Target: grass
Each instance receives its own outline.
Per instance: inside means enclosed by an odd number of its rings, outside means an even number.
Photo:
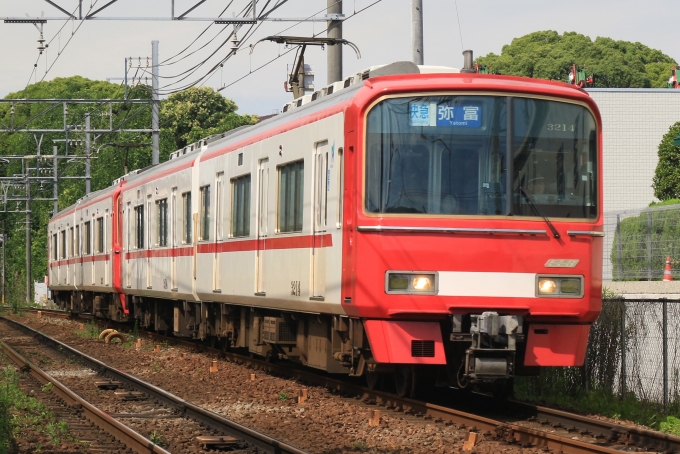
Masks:
[[[361,452],[368,450],[368,445],[363,441],[357,441],[355,442],[350,442],[350,448]]]
[[[84,325],[86,329],[82,330],[77,330],[73,333],[82,338],[91,339],[98,339],[100,334],[100,329],[94,320],[90,320]]]
[[[149,440],[156,445],[160,446],[162,447],[166,445],[162,435],[155,430],[149,435]]]
[[[281,392],[280,394],[279,392],[278,398],[279,400],[284,401],[288,400],[289,396],[290,395],[286,392]]]
[[[31,396],[25,395],[18,386],[19,377],[15,368],[9,366],[0,370],[0,453],[6,453],[13,438],[17,437],[21,430],[30,430],[47,435],[54,446],[58,446],[63,440],[77,441],[70,436],[67,424],[56,419],[46,406]],[[49,383],[42,388],[42,392],[50,392],[53,384]],[[38,452],[42,447],[36,446]]]
[[[663,404],[638,400],[634,394],[630,393],[624,398],[608,390],[598,389],[587,391],[581,389],[574,393],[566,393],[566,387],[557,383],[552,386],[543,388],[540,393],[536,393],[528,384],[529,377],[515,377],[515,396],[519,400],[582,414],[596,414],[624,421],[630,421],[662,431],[671,430],[677,430],[680,436],[680,421],[672,416],[666,417],[663,413]],[[671,409],[671,413],[677,413],[678,409],[675,405]],[[678,420],[674,426],[673,419]],[[662,429],[662,423],[666,429]]]

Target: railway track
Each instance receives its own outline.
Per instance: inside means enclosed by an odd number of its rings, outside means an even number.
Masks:
[[[216,354],[220,353],[229,359],[275,375],[279,375],[312,385],[324,387],[333,392],[359,399],[366,403],[390,411],[411,414],[435,421],[452,423],[461,428],[471,431],[486,433],[505,441],[546,448],[567,453],[618,453],[626,451],[680,452],[680,438],[640,428],[618,424],[561,411],[514,401],[505,402],[501,406],[496,399],[483,395],[474,395],[474,404],[462,399],[452,403],[456,408],[400,397],[393,394],[372,390],[351,381],[337,379],[305,369],[274,364],[229,352],[222,352],[203,344],[146,332],[149,338]],[[42,311],[46,315],[68,318],[70,314],[60,311]]]
[[[134,452],[149,453],[169,453],[121,423],[118,419],[165,418],[181,418],[195,422],[196,428],[200,427],[205,435],[195,438],[208,449],[212,447],[226,446],[247,453],[296,454],[309,454],[303,450],[236,423],[181,399],[155,386],[107,365],[102,362],[23,324],[4,317],[0,318],[6,323],[39,342],[72,358],[80,364],[110,379],[102,383],[104,388],[118,389],[123,399],[133,401],[150,400],[171,411],[159,413],[157,409],[151,412],[135,413],[129,410],[112,415],[108,415],[82,399],[67,387],[42,371],[4,341],[0,341],[0,345],[7,352],[10,359],[20,367],[31,367],[30,374],[43,385],[52,381],[56,394],[70,406],[83,407],[86,418],[97,426],[111,434]]]
[[[170,454],[166,450],[152,442],[125,425],[114,419],[81,398],[57,380],[44,372],[6,343],[0,340],[0,346],[12,362],[16,364],[20,370],[28,372],[29,379],[23,381],[23,388],[34,392],[51,383],[52,391],[59,399],[49,405],[50,410],[62,420],[67,422],[70,429],[79,440],[87,442],[91,452],[120,452],[124,451],[142,453]]]

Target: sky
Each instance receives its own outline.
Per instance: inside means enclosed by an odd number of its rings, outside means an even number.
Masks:
[[[595,38],[599,36],[642,43],[680,60],[680,41],[677,36],[677,0],[592,0],[580,3],[549,0],[456,0],[437,0],[424,0],[424,64],[462,67],[462,49],[472,49],[476,56],[498,53],[515,38],[539,30],[574,31]],[[77,75],[92,79],[123,78],[125,58],[132,56],[136,66],[140,56],[144,70],[151,53],[151,40],[158,40],[161,62],[181,52],[211,23],[198,21],[54,21],[44,24],[44,38],[52,44],[40,58],[37,48],[39,32],[32,24],[0,24],[0,97],[22,89],[30,82]],[[372,66],[411,59],[411,33],[410,0],[343,0],[343,12],[347,17],[343,27],[343,37],[360,48],[361,59],[348,47],[344,47],[343,77]],[[240,113],[269,115],[294,97],[283,89],[287,67],[293,64],[295,51],[278,57],[289,50],[282,45],[263,41],[250,53],[248,49],[241,50],[203,83],[214,88],[225,87],[221,94],[237,103]],[[223,27],[213,25],[182,57],[207,43],[206,47],[180,61],[176,58],[160,66],[161,88],[166,92],[202,77],[229,52],[229,43],[216,51],[232,26],[212,40]],[[172,0],[119,0],[98,15],[102,17],[170,17]],[[274,34],[310,36],[326,29],[326,22],[270,21],[261,24],[244,46]],[[64,15],[44,0],[0,0],[0,18],[35,16],[55,17]],[[277,18],[302,18],[325,14],[326,0],[289,0],[270,15]],[[216,17],[226,8],[225,17],[236,15],[252,0],[206,0],[188,17]],[[317,89],[326,85],[326,51],[318,47],[308,47],[304,61],[312,66]],[[183,82],[170,86],[177,77],[214,53],[213,57]],[[181,14],[200,0],[174,0],[176,14]],[[103,6],[110,0],[82,0],[84,13]],[[75,11],[79,0],[52,0],[67,11]],[[259,9],[268,1],[258,0]],[[243,27],[237,35],[242,38]]]

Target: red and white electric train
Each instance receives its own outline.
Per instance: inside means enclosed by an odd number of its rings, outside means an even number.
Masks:
[[[501,76],[461,73],[457,70],[400,63],[370,69],[287,104],[281,114],[260,123],[208,138],[174,153],[167,162],[122,176],[109,188],[90,194],[54,216],[49,225],[49,283],[59,307],[120,321],[137,319],[143,327],[211,341],[273,359],[283,358],[333,373],[365,376],[376,387],[384,376],[393,376],[399,395],[411,395],[423,380],[436,378],[440,384],[505,387],[515,375],[535,373],[539,367],[582,365],[590,327],[601,309],[602,234],[601,121],[595,102],[582,90],[562,83]]]

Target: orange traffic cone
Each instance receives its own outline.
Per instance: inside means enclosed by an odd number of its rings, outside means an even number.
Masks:
[[[667,257],[665,266],[664,271],[663,281],[673,281],[671,264],[670,259],[670,257]]]

